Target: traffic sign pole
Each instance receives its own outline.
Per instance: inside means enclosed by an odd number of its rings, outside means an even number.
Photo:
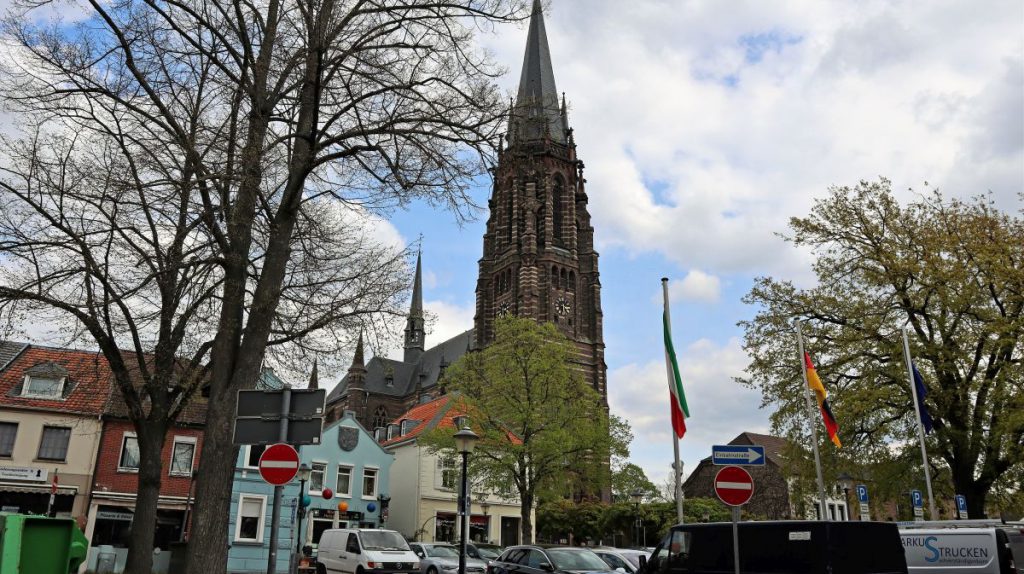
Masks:
[[[270,544],[267,569],[267,574],[275,574],[277,569],[277,556],[279,539],[280,511],[283,489],[282,485],[275,485],[274,490]],[[291,392],[289,388],[285,387],[282,394],[281,411],[282,415],[279,424],[279,439],[281,443],[287,442]],[[289,573],[292,566],[289,562]]]

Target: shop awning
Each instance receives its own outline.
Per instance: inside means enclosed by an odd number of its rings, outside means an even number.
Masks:
[[[51,490],[50,484],[37,485],[21,483],[16,483],[0,482],[0,492],[14,492],[29,493],[50,494]],[[61,495],[76,496],[78,491],[77,487],[58,487],[57,494]]]

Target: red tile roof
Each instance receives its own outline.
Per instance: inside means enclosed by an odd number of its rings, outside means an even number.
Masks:
[[[440,424],[442,428],[449,427],[454,428],[453,418],[465,413],[455,412],[460,409],[453,409],[449,407],[450,395],[444,395],[432,401],[418,405],[408,411],[393,421],[392,424],[400,424],[402,420],[414,420],[421,421],[412,429],[403,435],[385,441],[380,444],[385,447],[410,440]],[[440,416],[444,417],[439,420],[435,421]]]
[[[91,415],[100,415],[108,398],[113,378],[107,363],[102,354],[98,352],[46,347],[30,345],[19,354],[0,373],[0,404],[6,407],[23,408]],[[66,369],[68,382],[73,386],[64,399],[47,399],[23,397],[13,391],[24,382],[25,371],[33,367],[48,362],[52,362]]]

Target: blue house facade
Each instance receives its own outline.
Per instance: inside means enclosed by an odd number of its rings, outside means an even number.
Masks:
[[[330,528],[359,527],[375,528],[381,526],[381,499],[388,497],[389,475],[394,456],[383,449],[357,420],[354,413],[346,411],[341,418],[324,428],[321,444],[303,447],[300,452],[301,461],[312,469],[307,489],[311,502],[303,528],[307,543],[316,547],[323,531]]]
[[[296,529],[296,507],[298,503],[300,484],[297,478],[284,487],[279,531],[276,572],[283,574],[288,572],[289,560],[298,545],[295,535],[300,532],[302,544],[316,546],[323,531],[329,528],[380,526],[380,500],[386,496],[393,455],[383,450],[349,411],[341,418],[323,429],[321,444],[299,447],[301,462],[309,466],[311,471],[306,491],[311,501],[300,531]],[[241,447],[234,478],[228,536],[228,573],[233,574],[265,574],[267,570],[272,519],[273,487],[262,480],[258,470],[258,461],[265,447],[252,445]],[[323,497],[329,489],[330,499]]]

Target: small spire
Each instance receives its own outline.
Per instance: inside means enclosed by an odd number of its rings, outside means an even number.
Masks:
[[[319,388],[318,381],[318,359],[315,358],[313,367],[307,388],[311,390],[316,390]]]
[[[410,314],[411,317],[422,318],[423,314],[422,278],[421,263],[422,249],[417,253],[417,259],[414,283]]]
[[[350,370],[355,369],[361,369],[365,368],[364,361],[363,331],[361,330],[358,338],[356,350],[353,358],[353,362]]]

